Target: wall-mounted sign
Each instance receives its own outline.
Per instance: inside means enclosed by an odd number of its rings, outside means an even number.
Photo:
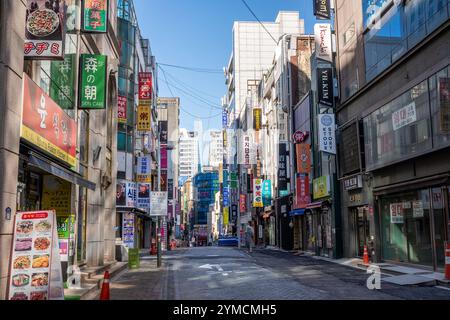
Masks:
[[[76,122],[71,118],[38,86],[25,74],[23,76],[23,111],[21,131],[21,137],[25,140],[34,145],[58,159],[68,164],[72,167],[76,166],[77,127]]]
[[[25,28],[24,55],[24,59],[43,59],[47,60],[56,59],[63,59],[64,55],[64,45],[65,3],[63,0],[53,0],[51,7],[48,1],[42,0],[26,0],[27,6]]]
[[[253,207],[263,207],[262,187],[263,181],[262,179],[254,179],[253,182]]]
[[[8,284],[8,292],[7,296],[9,300],[64,300],[64,291],[62,273],[59,250],[56,215],[55,211],[39,211],[37,212],[18,212],[15,217],[14,226],[14,233],[11,254],[10,274]]]
[[[403,204],[401,203],[394,203],[390,204],[390,211],[391,223],[394,224],[400,224],[404,223],[404,219]]]
[[[50,83],[50,91],[49,95],[61,108],[66,109],[74,109],[75,93],[76,63],[76,54],[66,54],[63,61],[52,61],[50,65],[50,73],[52,76],[52,80]]]
[[[308,131],[304,131],[298,130],[293,135],[293,136],[294,143],[303,143],[308,137],[309,136],[309,132]]]
[[[392,117],[393,129],[395,131],[399,129],[417,121],[417,118],[415,102],[413,100],[413,102],[392,113]]]
[[[140,131],[150,131],[151,129],[151,111],[150,106],[143,106],[139,105],[138,107],[137,122],[137,130]]]
[[[151,194],[151,206],[150,215],[153,216],[167,216],[168,208],[168,193],[165,191],[152,191]]]
[[[330,183],[330,176],[326,175],[328,176],[322,176],[318,178],[313,180],[313,195],[314,199],[318,199],[330,196],[331,192]]]
[[[332,48],[331,44],[332,40],[331,35],[331,25],[328,23],[320,23],[314,25],[315,43],[316,57],[323,60],[327,61],[331,63],[332,61]]]
[[[319,104],[323,105],[327,107],[333,107],[333,85],[332,72],[332,68],[317,68],[317,75],[318,83],[317,82],[318,89],[318,98]]]
[[[301,208],[306,208],[306,207],[311,201],[309,183],[309,174],[297,173],[296,176],[296,190],[295,207],[296,209]]]
[[[108,9],[109,5],[108,0],[84,0],[82,6],[82,32],[102,33],[106,33],[108,25]]]
[[[288,184],[287,165],[287,147],[286,143],[279,143],[279,147],[278,168],[278,189],[280,193],[280,197],[282,191],[286,191],[288,187],[287,182]]]
[[[150,184],[148,183],[137,183],[138,188],[137,193],[137,207],[140,208],[147,209],[145,208],[150,208]]]
[[[331,17],[330,11],[331,13],[330,6],[330,0],[314,0],[313,5],[314,3],[314,15],[315,15],[317,19],[324,19],[329,20]]]
[[[151,181],[151,157],[149,156],[139,156],[141,157],[137,157],[137,165],[136,180],[137,182],[146,183],[150,183]]]
[[[296,144],[297,171],[298,173],[302,173],[309,174],[311,171],[311,155],[310,144],[302,143],[298,143],[300,144]]]
[[[319,150],[327,153],[336,154],[336,149],[335,126],[335,114],[318,114],[319,128]]]
[[[138,91],[139,97],[139,105],[144,106],[151,106],[152,92],[152,73],[148,72],[139,72],[138,78],[139,80],[139,87]]]
[[[82,54],[80,60],[80,86],[79,93],[80,97],[79,106],[80,109],[102,109],[106,108],[106,85],[107,63],[107,56],[103,55],[86,54]]]
[[[117,98],[118,108],[118,122],[121,123],[126,123],[127,121],[127,98],[119,95]]]
[[[343,180],[344,188],[346,190],[354,190],[352,189],[362,188],[362,177],[361,175],[357,175]]]
[[[253,111],[253,128],[255,131],[259,131],[261,129],[262,121],[262,109],[260,108],[254,108]]]

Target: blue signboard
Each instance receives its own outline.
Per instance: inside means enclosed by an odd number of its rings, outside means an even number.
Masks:
[[[223,188],[223,206],[227,207],[228,205],[229,207],[229,188],[227,187],[225,188]]]
[[[271,190],[271,180],[264,180],[263,183],[262,191],[263,203],[264,206],[270,206],[271,204],[272,197]]]
[[[222,116],[222,123],[223,127],[227,127],[228,125],[228,115],[226,110],[224,110]]]

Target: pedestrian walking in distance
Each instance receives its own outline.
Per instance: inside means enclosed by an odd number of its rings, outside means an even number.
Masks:
[[[253,228],[250,221],[249,221],[245,231],[246,245],[248,249],[249,253],[253,252],[252,251],[253,242],[254,232]]]

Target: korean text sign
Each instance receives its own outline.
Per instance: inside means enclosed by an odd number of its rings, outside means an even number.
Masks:
[[[21,132],[21,137],[30,143],[49,153],[56,158],[74,167],[76,166],[77,123],[71,118],[37,85],[24,73],[23,80],[23,112]]]
[[[102,109],[106,108],[106,83],[107,57],[104,55],[82,54],[80,60],[80,87],[79,92],[80,96],[79,109]]]
[[[139,84],[139,105],[142,106],[150,106],[151,104],[152,92],[152,73],[148,72],[140,72],[138,76]]]

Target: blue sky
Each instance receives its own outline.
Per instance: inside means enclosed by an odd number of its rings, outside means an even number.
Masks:
[[[227,64],[231,52],[232,26],[234,21],[256,21],[241,0],[134,0],[140,28],[143,37],[150,39],[152,52],[158,62],[168,64],[210,69],[221,71]],[[170,67],[162,66],[173,93],[181,98],[181,108],[196,116],[205,117],[216,116],[210,119],[202,119],[204,130],[221,128],[221,111],[203,103],[188,94],[199,97],[208,103],[220,108],[220,98],[224,95],[226,90],[223,73],[198,73]],[[274,21],[279,10],[290,10],[299,11],[301,16],[305,21],[305,31],[313,34],[313,26],[316,21],[312,13],[312,0],[245,0],[261,21]],[[181,126],[193,130],[195,118],[181,110]],[[163,74],[159,69],[159,96],[172,96],[165,82]]]

